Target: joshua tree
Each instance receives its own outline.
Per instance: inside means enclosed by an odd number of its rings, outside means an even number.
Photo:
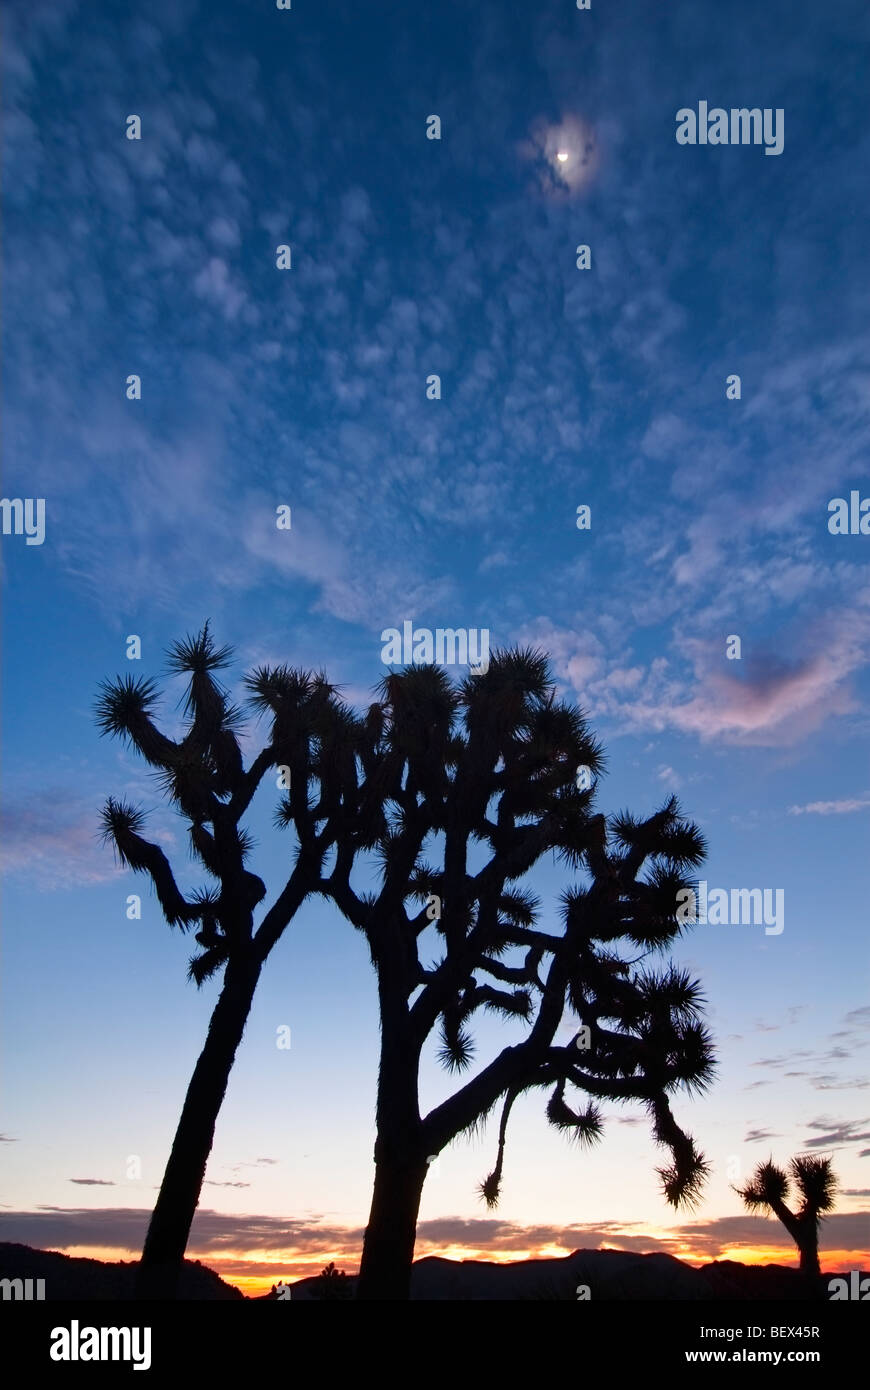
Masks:
[[[602,770],[603,757],[578,710],[556,700],[546,658],[534,651],[498,653],[487,670],[454,688],[438,667],[413,667],[387,677],[366,719],[359,752],[367,787],[356,799],[365,836],[376,841],[381,873],[376,896],[357,893],[350,883],[354,843],[338,841],[335,865],[325,885],[346,917],[366,934],[377,979],[381,1026],[374,1189],[357,1293],[363,1299],[408,1298],[418,1209],[429,1160],[501,1104],[496,1167],[481,1188],[490,1206],[499,1198],[508,1116],[516,1098],[531,1087],[549,1088],[548,1119],[582,1142],[596,1141],[603,1131],[597,1101],[642,1101],[650,1115],[656,1140],[670,1149],[671,1165],[659,1170],[667,1199],[675,1206],[696,1200],[708,1166],[672,1115],[668,1097],[679,1087],[704,1089],[714,1070],[709,1036],[699,1018],[699,985],[673,966],[656,972],[637,967],[640,960],[672,942],[683,930],[676,914],[683,869],[702,863],[706,847],[698,829],[682,820],[674,798],[648,820],[593,814],[591,777]],[[417,1081],[423,1045],[440,1024],[442,1063],[457,1074],[471,1065],[475,1049],[469,1023],[480,1008],[526,1022],[526,1038],[504,1049],[443,1103],[421,1116]],[[561,933],[538,927],[538,901],[517,882],[551,850],[588,878],[563,896]],[[569,1046],[554,1043],[567,1009],[579,1027]],[[566,1087],[587,1095],[583,1109],[568,1105]],[[439,857],[435,868],[423,860],[433,850]],[[438,953],[425,965],[420,948]]]
[[[232,706],[214,674],[230,662],[231,648],[216,648],[207,623],[198,636],[176,643],[170,650],[169,670],[189,676],[185,710],[189,728],[177,744],[158,730],[151,718],[158,698],[153,680],[128,677],[102,683],[96,714],[101,732],[125,738],[158,773],[165,792],[188,825],[192,851],[216,884],[184,898],[162,849],[142,837],[143,811],[110,797],[103,811],[103,830],[124,865],[150,875],[167,923],[185,930],[196,924],[200,952],[189,961],[189,976],[199,985],[223,969],[223,981],[201,1054],[193,1071],[143,1251],[137,1285],[139,1297],[174,1297],[193,1216],[198,1204],[217,1119],[264,961],[307,896],[318,889],[323,861],[345,821],[343,790],[356,784],[349,774],[356,723],[323,677],[283,668],[255,670],[245,682],[255,708],[273,715],[269,743],[245,769],[239,743],[240,711]],[[287,791],[275,814],[279,826],[295,826],[298,841],[293,871],[255,930],[254,913],[267,894],[262,880],[244,866],[252,843],[240,822],[269,768],[278,766]]]
[[[347,1300],[352,1298],[352,1288],[350,1280],[345,1272],[336,1269],[334,1262],[330,1262],[312,1284],[311,1288],[312,1296],[319,1300]]]
[[[801,1155],[790,1159],[787,1172],[770,1160],[758,1164],[749,1182],[742,1188],[735,1188],[749,1211],[766,1211],[777,1216],[797,1246],[800,1257],[799,1267],[802,1272],[820,1275],[818,1247],[819,1226],[823,1215],[833,1209],[838,1188],[838,1181],[833,1171],[831,1158]],[[801,1205],[793,1212],[786,1203],[793,1180]]]

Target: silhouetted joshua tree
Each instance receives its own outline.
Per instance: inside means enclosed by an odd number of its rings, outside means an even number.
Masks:
[[[801,1155],[790,1159],[787,1173],[771,1160],[758,1164],[749,1182],[744,1187],[733,1189],[740,1195],[749,1211],[764,1210],[777,1216],[797,1246],[800,1258],[800,1271],[815,1275],[821,1274],[818,1247],[819,1226],[823,1215],[833,1209],[838,1188],[838,1181],[833,1171],[831,1158]],[[793,1212],[785,1202],[790,1194],[790,1180],[794,1182],[800,1202],[798,1209]]]
[[[330,1262],[316,1279],[312,1282],[311,1289],[312,1296],[319,1300],[350,1300],[353,1295],[351,1282],[346,1273],[337,1269],[334,1262]]]
[[[710,1039],[699,1018],[700,986],[672,966],[656,972],[637,968],[640,960],[681,935],[676,913],[683,868],[702,863],[706,847],[698,828],[683,821],[674,798],[644,822],[623,814],[609,821],[592,810],[594,788],[580,789],[579,766],[596,776],[604,766],[601,752],[577,709],[556,700],[546,658],[535,651],[498,652],[487,670],[455,688],[439,667],[413,667],[388,676],[366,718],[360,749],[366,791],[358,797],[363,835],[376,836],[381,873],[377,895],[359,893],[351,886],[352,848],[340,842],[327,887],[342,912],[368,939],[379,994],[381,1041],[377,1098],[374,1190],[356,1296],[365,1299],[407,1299],[420,1198],[430,1159],[501,1104],[496,1167],[481,1188],[489,1206],[499,1198],[508,1116],[517,1096],[533,1087],[549,1088],[548,1118],[585,1144],[601,1137],[603,1121],[596,1102],[640,1100],[649,1111],[656,1140],[670,1149],[671,1165],[659,1171],[668,1201],[675,1206],[695,1201],[709,1166],[672,1116],[668,1097],[680,1087],[702,1091],[714,1071]],[[475,1049],[469,1024],[481,1008],[527,1024],[525,1039],[506,1047],[450,1097],[421,1116],[417,1082],[422,1048],[439,1025],[442,1063],[456,1073],[470,1067]],[[550,851],[586,874],[589,882],[564,894],[560,931],[538,926],[539,903],[517,882]],[[580,1025],[570,1045],[554,1043],[567,1009]],[[565,1090],[587,1095],[582,1109],[569,1104]],[[426,864],[423,852],[437,852],[437,868]],[[425,965],[420,951],[438,951],[437,959]]]
[[[269,743],[245,769],[238,739],[241,717],[214,675],[230,661],[231,648],[216,648],[207,623],[198,636],[177,643],[170,649],[169,670],[190,676],[185,707],[189,728],[177,744],[158,730],[152,719],[158,691],[151,679],[127,677],[102,683],[96,712],[101,732],[125,738],[158,773],[163,788],[188,825],[192,851],[216,884],[184,898],[162,849],[142,837],[143,811],[110,797],[102,813],[104,832],[125,865],[151,876],[166,921],[186,931],[196,923],[200,952],[189,961],[189,976],[199,985],[223,969],[223,984],[187,1092],[139,1266],[137,1289],[139,1297],[174,1297],[191,1225],[200,1195],[217,1119],[264,961],[307,896],[318,889],[322,864],[345,820],[344,792],[354,786],[353,753],[356,721],[323,678],[283,667],[258,669],[245,680],[254,708],[272,715]],[[296,861],[287,881],[254,930],[254,912],[267,894],[263,881],[244,866],[252,844],[240,822],[264,776],[271,767],[281,767],[283,783],[289,786],[276,811],[278,825],[296,827]]]

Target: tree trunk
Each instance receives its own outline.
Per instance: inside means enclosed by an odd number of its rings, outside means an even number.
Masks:
[[[797,1238],[797,1242],[800,1256],[799,1267],[801,1272],[819,1277],[821,1273],[818,1251],[818,1236],[814,1226],[812,1230],[804,1229]]]
[[[418,1096],[418,1075],[421,1041],[411,1029],[407,1000],[413,988],[413,977],[401,922],[388,922],[369,937],[377,964],[381,1035],[376,1116],[375,1183],[355,1297],[365,1300],[405,1300],[409,1298],[417,1218],[427,1167]]]
[[[399,952],[394,949],[384,952],[379,963],[379,996],[381,1016],[381,1043],[377,1104],[377,1139],[375,1149],[375,1179],[369,1222],[366,1230],[356,1297],[365,1300],[405,1300],[409,1298],[417,1219],[427,1165],[418,1100],[419,1042],[412,1037],[406,1003],[408,984]]]
[[[409,1300],[417,1219],[427,1168],[426,1158],[404,1157],[382,1157],[377,1160],[374,1189],[369,1221],[366,1231],[356,1298],[366,1300]]]
[[[141,1299],[175,1299],[192,1221],[198,1204],[217,1120],[237,1050],[249,1014],[261,967],[259,963],[248,958],[226,965],[223,987],[210,1021],[206,1040],[190,1081],[158,1197],[151,1219],[136,1278],[136,1296]]]
[[[802,1216],[791,1211],[782,1201],[772,1197],[767,1200],[770,1208],[782,1223],[794,1241],[799,1251],[799,1270],[806,1274],[820,1276],[820,1265],[818,1253],[818,1216],[811,1214]]]

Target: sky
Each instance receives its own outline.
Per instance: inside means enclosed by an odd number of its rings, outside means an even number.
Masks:
[[[390,627],[486,629],[492,650],[522,644],[546,650],[561,694],[582,706],[607,753],[598,807],[649,815],[672,792],[709,839],[709,887],[782,890],[782,926],[707,923],[684,935],[673,955],[702,980],[719,1063],[714,1087],[674,1108],[714,1167],[700,1208],[675,1215],[659,1193],[656,1151],[640,1109],[610,1107],[603,1143],[581,1154],[547,1125],[539,1093],[515,1106],[500,1207],[488,1213],[476,1189],[494,1163],[494,1130],[446,1149],[424,1188],[417,1253],[508,1260],[599,1247],[796,1264],[796,1251],[778,1222],[746,1215],[732,1187],[769,1155],[831,1154],[844,1193],[822,1232],[823,1268],[866,1268],[870,1229],[870,1023],[866,863],[870,820],[870,536],[829,530],[832,499],[870,498],[870,273],[866,255],[870,17],[864,3],[597,0],[582,12],[569,0],[291,5],[155,0],[147,8],[75,0],[9,0],[3,24],[2,495],[45,501],[44,541],[2,536],[2,1238],[99,1258],[136,1259],[219,982],[197,989],[185,978],[191,943],[166,925],[144,880],[123,872],[98,837],[98,811],[109,794],[137,800],[186,886],[198,881],[177,819],[134,754],[98,737],[92,707],[100,679],[121,673],[158,678],[168,732],[182,728],[178,680],[165,677],[165,648],[206,621],[236,652],[230,685],[263,661],[323,670],[360,707],[386,672],[382,634]],[[222,1112],[189,1250],[249,1293],[335,1263],[355,1269],[370,1200],[378,1029],[375,984],[364,943],[327,904],[309,903],[287,931],[264,972]],[[783,146],[677,143],[678,113],[701,104],[782,112]],[[276,896],[290,863],[267,785],[251,807],[255,868]],[[544,863],[531,879],[553,923],[566,870]],[[420,1084],[427,1107],[450,1090],[429,1048]],[[480,1033],[481,1057],[515,1036],[491,1022]],[[141,921],[125,915],[132,892],[143,894]],[[261,747],[264,730],[252,721],[244,748]]]

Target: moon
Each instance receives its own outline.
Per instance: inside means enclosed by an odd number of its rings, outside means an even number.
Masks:
[[[571,199],[586,192],[595,183],[600,165],[600,153],[596,130],[590,121],[576,112],[567,112],[556,123],[541,117],[533,121],[528,136],[518,147],[519,154],[532,165],[534,179],[542,193],[548,198]]]

